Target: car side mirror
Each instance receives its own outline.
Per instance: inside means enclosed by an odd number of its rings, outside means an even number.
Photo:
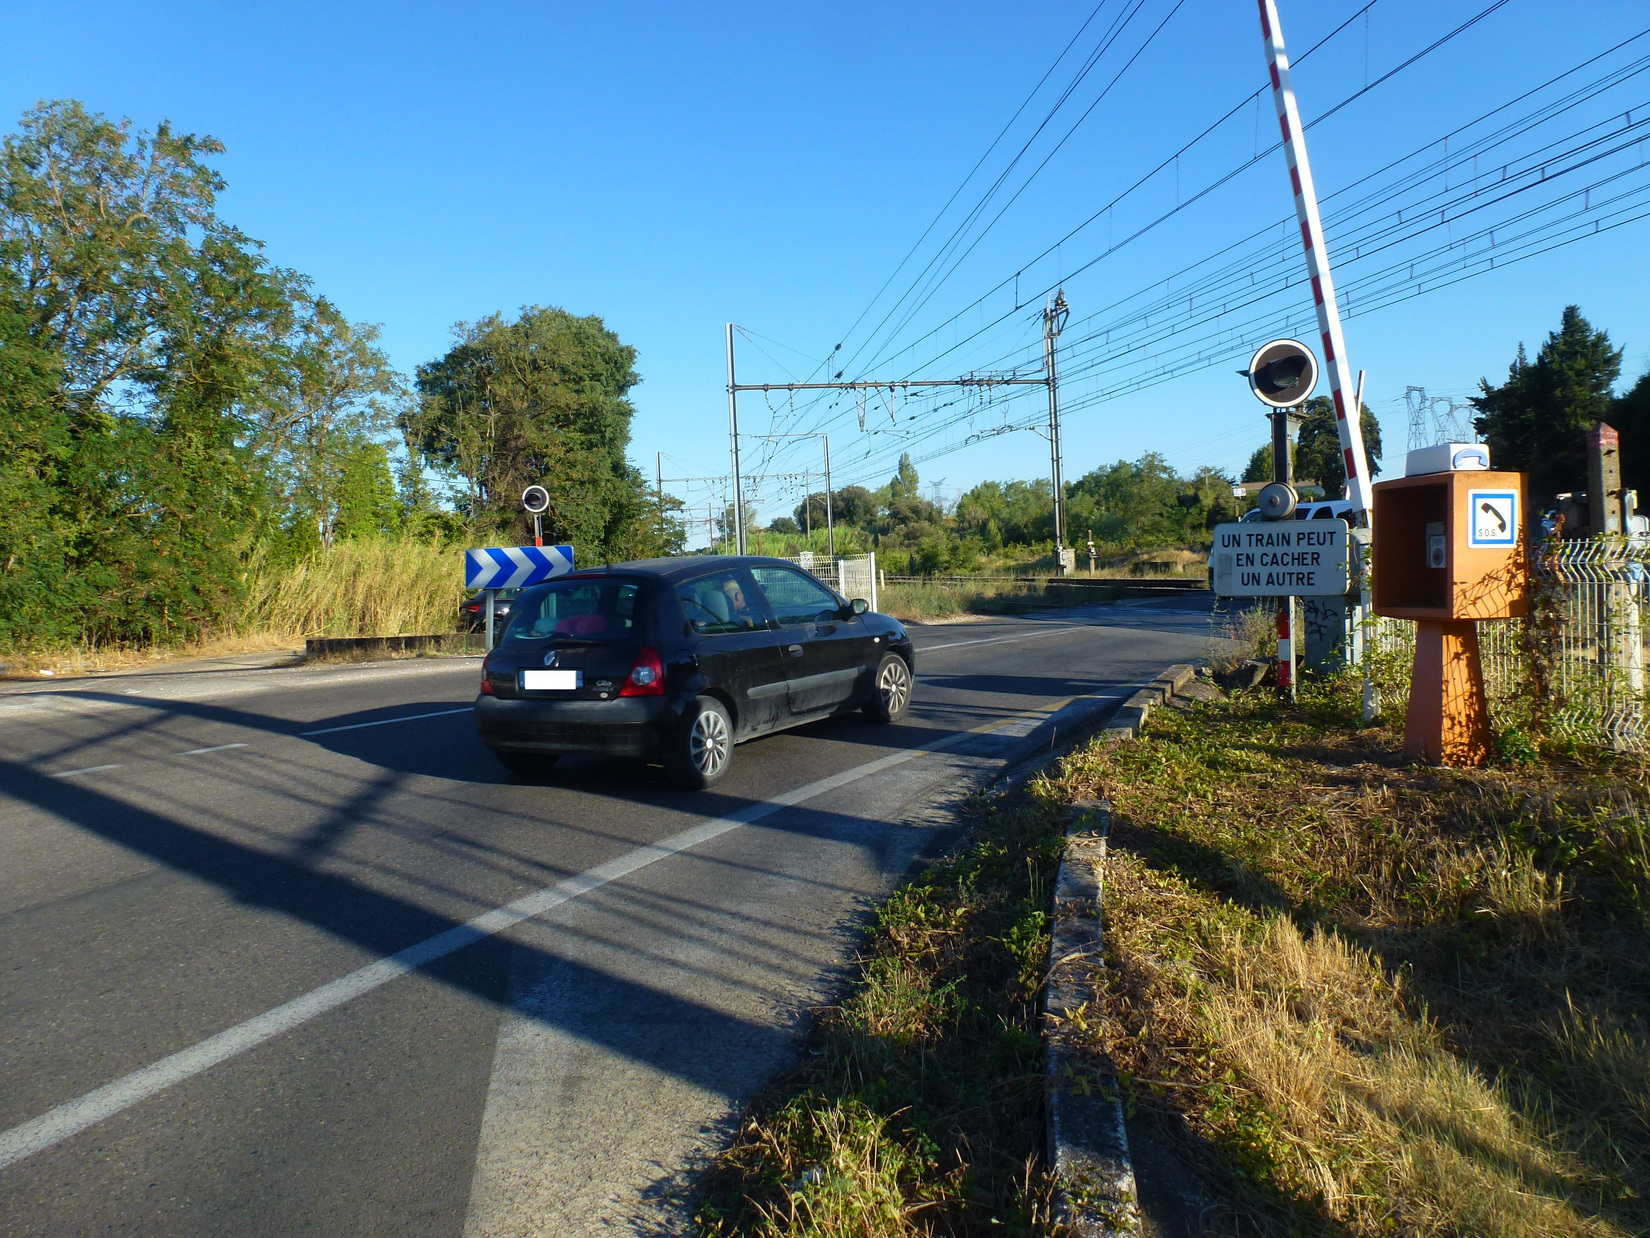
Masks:
[[[861,616],[867,613],[870,609],[870,604],[865,598],[853,598],[849,604],[849,609],[854,617]]]

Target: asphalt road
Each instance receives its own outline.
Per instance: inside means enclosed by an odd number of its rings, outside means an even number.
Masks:
[[[112,677],[0,692],[0,1233],[560,1235],[677,1232],[693,1170],[720,1147],[742,1099],[790,1060],[805,1011],[832,992],[867,907],[947,834],[954,800],[1085,712],[1114,707],[1131,685],[1208,651],[1207,606],[1173,600],[915,630],[919,653],[915,706],[900,726],[840,718],[740,746],[731,775],[711,793],[683,794],[641,765],[570,758],[539,782],[514,779],[477,742],[471,715],[478,659],[404,661],[371,666]]]

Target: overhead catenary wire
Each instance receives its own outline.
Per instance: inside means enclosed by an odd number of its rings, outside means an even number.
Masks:
[[[1233,115],[1247,106],[1252,100],[1256,100],[1264,93],[1266,88],[1262,87],[1254,92],[1237,105],[1229,112],[1211,125],[1196,137],[1189,142],[1173,155],[1172,155],[1145,177],[1143,177],[1141,182],[1126,192],[1131,192],[1136,189],[1172,163],[1215,130]],[[1305,60],[1349,26],[1360,16],[1367,15],[1368,11],[1373,8],[1377,0],[1371,0],[1371,2],[1365,5],[1311,46],[1296,62],[1298,64],[1304,62]],[[1077,228],[1052,245],[1041,254],[1027,263],[1023,264],[1021,270],[1034,265],[1044,259],[1051,253],[1057,252],[1062,244],[1069,240],[1085,227],[1094,222],[1098,215],[1107,211],[1116,203],[1110,204],[1095,216],[1086,221]],[[979,305],[984,298],[982,298],[965,308],[964,312]],[[976,212],[984,206],[986,200],[982,199],[982,202],[975,207]],[[992,292],[999,291],[1003,285],[999,284]],[[1048,292],[1052,290],[1052,289],[1045,289],[1042,295],[1046,296]],[[1018,280],[1018,271],[1014,279]],[[1017,305],[1020,299],[1016,297]],[[1040,298],[1035,297],[1031,300],[1036,300]],[[1025,186],[1022,184],[1021,189],[1023,190]],[[877,332],[872,332],[873,337]],[[1091,105],[1090,111],[1094,110]],[[970,218],[974,217],[971,212]],[[1041,171],[1041,164],[1038,170]],[[1088,113],[1084,113],[1086,118]],[[1063,144],[1065,139],[1061,139]],[[949,319],[947,323],[942,325],[948,325]],[[1067,137],[1071,136],[1068,132]],[[989,292],[987,296],[992,295]],[[1171,12],[1170,17],[1174,14]],[[1027,183],[1029,185],[1029,177]]]
[[[1642,31],[1621,41],[1609,49],[1585,60],[1580,65],[1574,66],[1563,73],[1559,74],[1538,86],[1522,93],[1511,100],[1493,109],[1471,122],[1462,128],[1469,128],[1480,123],[1520,101],[1549,87],[1574,73],[1581,68],[1594,63],[1599,60],[1615,51],[1619,50],[1634,41],[1643,36],[1650,31]],[[1629,66],[1625,71],[1621,70],[1615,70],[1604,79],[1604,85],[1611,84],[1610,78],[1613,76],[1619,81],[1623,76],[1628,76],[1638,73],[1639,67],[1635,61],[1635,66]],[[1416,154],[1438,144],[1438,140],[1434,140],[1434,142],[1426,144],[1417,151],[1397,161],[1394,161],[1394,165],[1387,165],[1390,167],[1403,163],[1405,160],[1413,158]],[[1592,85],[1576,93],[1575,95],[1586,96],[1594,89]],[[1360,182],[1355,182],[1353,186],[1349,186],[1338,192],[1336,196],[1343,193],[1361,183],[1369,177],[1361,178]],[[1337,250],[1345,248],[1341,238],[1336,238]],[[1224,247],[1227,249],[1241,247],[1242,242],[1236,242],[1232,246]],[[1265,232],[1267,229],[1261,229],[1260,232]],[[1542,119],[1538,113],[1537,119]],[[1463,154],[1462,159],[1466,158]],[[1412,56],[1411,64],[1414,58]],[[1500,265],[1499,258],[1498,265]]]
[[[1454,137],[1650,33],[1641,31],[1448,133],[1448,157],[1421,167],[1402,166],[1446,139],[1436,139],[1324,198],[1347,198],[1326,222],[1343,276],[1343,294],[1351,298],[1349,317],[1374,312],[1399,300],[1433,291],[1630,224],[1644,216],[1634,206],[1639,187],[1628,182],[1620,194],[1608,190],[1609,184],[1633,181],[1637,166],[1593,177],[1569,192],[1506,217],[1504,209],[1522,195],[1547,199],[1540,186],[1575,179],[1593,165],[1602,165],[1640,140],[1634,129],[1612,146],[1609,132],[1587,133],[1587,127],[1507,160],[1510,186],[1491,186],[1474,176],[1464,188],[1438,189],[1436,181],[1492,147],[1479,142],[1457,149]],[[1155,299],[1134,294],[1114,302],[1113,309],[1141,301],[1119,319],[1104,306],[1086,318],[1096,329],[1089,335],[1072,334],[1061,358],[1070,413],[1170,379],[1231,354],[1249,323],[1244,302],[1231,293],[1242,271],[1204,272],[1192,286],[1177,286]],[[962,428],[980,411],[952,404],[927,404],[903,439],[890,443],[886,436],[865,445],[865,479],[870,481],[879,462],[906,448],[923,461],[952,448],[934,441],[948,429]],[[1311,122],[1314,126],[1504,6],[1500,0],[1339,102]],[[934,356],[938,360],[985,339],[1021,331],[1030,315],[997,315]],[[1225,267],[1237,267],[1269,225],[1168,277],[1171,285],[1226,253]],[[1266,296],[1284,294],[1303,282],[1298,273],[1267,289],[1257,284],[1247,307],[1266,323],[1276,325],[1278,315],[1265,304]],[[925,339],[983,305],[1010,277],[935,328],[891,355],[908,355]],[[1545,152],[1555,165],[1516,184],[1520,172],[1512,165]],[[1277,149],[1275,145],[1202,190],[1205,196]],[[1405,247],[1441,230],[1446,239],[1410,254]],[[1532,123],[1507,130],[1521,136],[1551,117],[1538,110]],[[1045,251],[1045,255],[1105,214],[1105,208]],[[846,452],[839,473],[850,485],[854,453]],[[794,415],[820,425],[818,403]],[[1227,294],[1220,307],[1205,314],[1204,298]],[[1205,132],[1210,132],[1248,106],[1252,95]],[[1402,199],[1402,213],[1379,218],[1384,207]],[[1395,169],[1401,173],[1396,184],[1375,183]],[[1565,198],[1580,196],[1582,211],[1566,208]],[[1495,217],[1482,230],[1471,223],[1474,216]],[[1196,198],[1184,198],[1170,214],[1184,212]],[[1481,245],[1494,254],[1468,254],[1470,245]],[[1447,234],[1463,222],[1469,227],[1465,236]],[[1425,205],[1435,219],[1412,218]],[[1006,412],[1013,402],[1005,399],[997,408]],[[1186,297],[1184,313],[1172,304]],[[1114,251],[1110,245],[1088,264]],[[1282,252],[1282,237],[1271,247]],[[1365,13],[1360,9],[1343,27]]]
[[[1281,142],[1273,142],[1257,156],[1243,161],[1131,234],[1039,291],[1038,298],[1045,297],[1061,283],[1069,282],[1190,208],[1281,149]],[[1338,111],[1348,103],[1390,80],[1400,71],[1412,67],[1506,4],[1509,0],[1495,0],[1492,4],[1412,56],[1367,88],[1361,88],[1335,105],[1330,111]],[[1163,161],[1054,243],[1048,246],[1032,262],[1020,265],[1022,270],[1045,259],[1146,184],[1175,160],[1188,147]],[[985,293],[885,360],[892,360],[907,353],[1002,290],[1009,283],[1007,277]],[[979,333],[975,332],[925,360],[922,365],[929,368],[973,340]],[[1315,118],[1304,127],[1310,130],[1320,122]],[[994,325],[1010,315],[1005,313],[989,325]]]

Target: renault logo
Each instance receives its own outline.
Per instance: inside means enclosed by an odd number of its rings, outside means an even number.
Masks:
[[[552,667],[557,664],[558,654],[557,650],[552,649],[544,655],[543,664],[546,667]]]

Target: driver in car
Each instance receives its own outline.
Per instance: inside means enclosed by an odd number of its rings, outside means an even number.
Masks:
[[[736,580],[729,579],[723,583],[722,589],[729,603],[731,621],[743,627],[754,628],[761,626],[761,622],[753,610],[749,607],[741,586]]]

